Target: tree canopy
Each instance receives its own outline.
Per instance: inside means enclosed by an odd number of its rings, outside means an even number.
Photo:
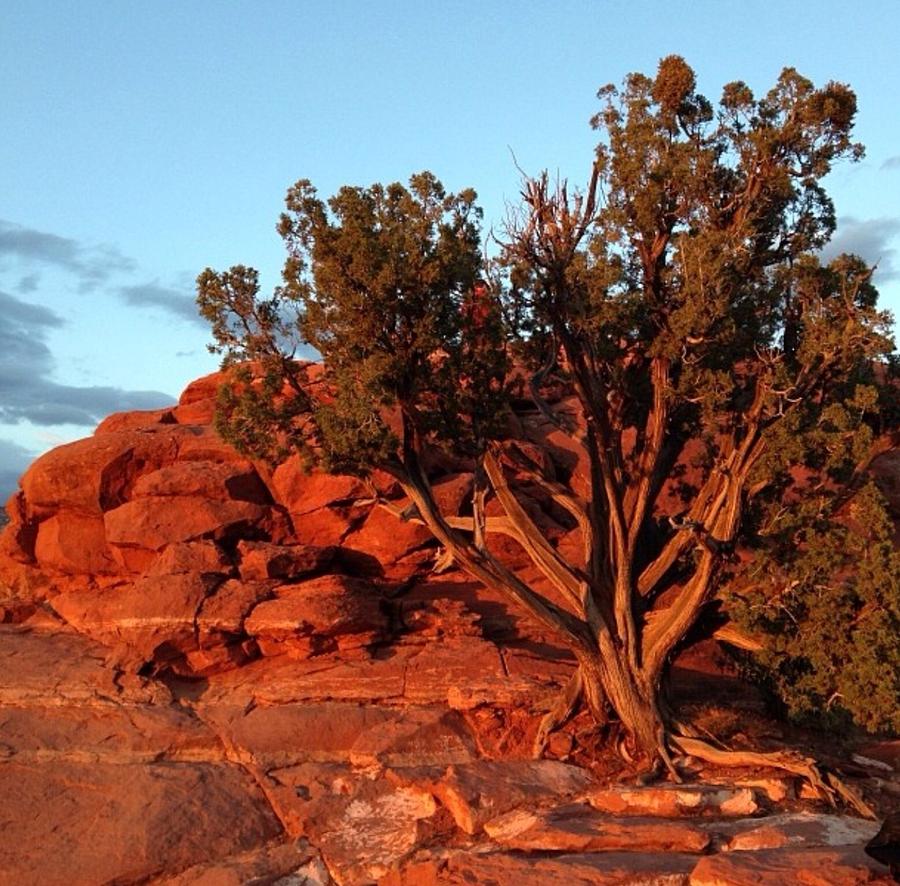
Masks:
[[[260,299],[255,271],[240,266],[199,276],[198,302],[228,363],[245,365],[244,382],[224,394],[220,425],[228,437],[253,454],[277,459],[294,446],[334,470],[364,475],[377,467],[391,473],[455,565],[516,601],[573,651],[579,668],[542,725],[539,741],[584,702],[600,724],[616,723],[629,750],[677,776],[671,755],[684,752],[722,761],[728,753],[700,739],[669,705],[665,691],[671,657],[716,595],[730,601],[737,618],[762,630],[812,603],[791,603],[779,580],[799,599],[827,573],[841,589],[832,605],[848,620],[874,610],[882,644],[892,648],[893,673],[860,664],[895,717],[861,715],[868,725],[896,725],[898,593],[895,558],[885,542],[877,494],[867,483],[867,467],[896,432],[889,315],[878,310],[871,266],[846,254],[824,265],[817,255],[835,231],[835,211],[822,183],[835,162],[863,156],[851,137],[857,99],[847,86],[833,82],[819,88],[790,68],[762,98],[739,81],[725,86],[717,106],[697,92],[693,70],[677,55],[662,59],[655,77],[636,74],[599,92],[598,147],[583,191],[543,174],[523,180],[522,203],[511,213],[500,253],[489,261],[482,253],[476,193],[449,194],[429,172],[401,184],[344,189],[324,203],[306,180],[290,189],[279,228],[288,249],[282,284],[268,300]],[[527,387],[535,411],[570,437],[588,466],[588,488],[577,490],[563,469],[529,461],[510,418]],[[423,457],[436,446],[468,459],[475,478],[472,518],[451,520],[436,505]],[[516,494],[524,482],[540,486],[580,529],[581,553],[573,560],[547,539]],[[487,544],[493,530],[514,537],[555,590],[544,594],[509,569]],[[870,570],[894,581],[849,580],[838,552],[879,531]],[[808,673],[812,694],[828,692],[836,677],[780,632],[783,662]],[[579,405],[576,421],[554,409],[543,394],[551,378],[571,387]],[[315,392],[293,357],[303,344],[320,352],[326,370]],[[826,794],[840,789],[810,763],[772,757],[772,761],[805,773]],[[860,490],[873,516],[854,523],[849,504]],[[661,502],[677,487],[681,506],[669,513]],[[487,499],[497,499],[504,518],[486,517]],[[758,562],[776,564],[761,581]]]

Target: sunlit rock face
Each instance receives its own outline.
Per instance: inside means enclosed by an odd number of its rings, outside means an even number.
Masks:
[[[457,571],[431,574],[438,548],[419,524],[397,518],[407,503],[386,477],[373,478],[391,507],[374,504],[371,489],[355,478],[305,472],[295,457],[273,470],[248,460],[220,440],[212,428],[219,374],[192,382],[173,409],[110,416],[91,437],[46,453],[29,468],[7,506],[9,524],[0,536],[0,798],[2,882],[219,884],[612,883],[800,882],[827,869],[838,883],[876,882],[887,870],[861,852],[878,824],[803,812],[792,783],[759,777],[717,787],[616,787],[616,767],[575,746],[586,723],[576,719],[550,748],[555,760],[528,759],[540,716],[572,673],[573,658],[502,599]],[[556,429],[536,414],[522,420],[533,462],[545,461],[583,484],[584,466]],[[469,465],[435,457],[431,467],[436,496],[446,514],[465,515],[473,486]],[[539,489],[522,489],[523,504],[562,551],[578,543],[578,531]],[[500,535],[495,551],[517,570],[528,564],[514,541]],[[878,466],[880,483],[894,482],[896,462],[886,457]],[[774,815],[779,804],[794,805],[792,815]],[[877,778],[898,785],[891,767]]]

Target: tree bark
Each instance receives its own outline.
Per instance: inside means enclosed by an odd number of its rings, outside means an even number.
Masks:
[[[625,656],[616,654],[611,650],[599,649],[596,657],[582,663],[582,670],[586,673],[585,682],[596,680],[602,688],[604,696],[615,713],[623,731],[630,756],[635,759],[642,759],[649,769],[661,763],[671,768],[667,739],[669,729],[661,710],[657,686],[646,683],[641,673],[633,671]]]

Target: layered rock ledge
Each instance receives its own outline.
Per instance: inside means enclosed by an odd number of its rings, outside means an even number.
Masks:
[[[635,787],[590,751],[577,720],[552,743],[549,760],[527,759],[540,713],[570,674],[574,662],[515,611],[459,573],[430,574],[437,549],[422,528],[373,503],[371,492],[354,478],[304,472],[295,460],[271,471],[242,457],[218,438],[211,427],[219,376],[194,381],[173,409],[111,416],[87,439],[55,449],[32,464],[7,507],[10,522],[0,539],[0,884],[383,884],[828,883],[889,882],[887,870],[862,852],[879,824],[843,816],[801,798],[793,782],[759,771],[713,786],[715,771],[695,772],[702,785]],[[434,466],[443,506],[461,514],[472,479],[458,463]],[[894,747],[877,760],[863,756],[857,774],[900,794]],[[564,546],[568,529],[537,494],[532,503],[551,537]],[[398,511],[405,505],[384,477],[375,480]],[[547,443],[536,456],[565,459]],[[535,428],[534,439],[548,439],[550,430]]]

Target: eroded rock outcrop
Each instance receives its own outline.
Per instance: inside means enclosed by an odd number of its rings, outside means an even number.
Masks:
[[[788,783],[750,773],[739,786],[618,787],[589,752],[576,752],[577,721],[551,746],[559,760],[527,760],[541,711],[572,673],[572,658],[501,600],[460,573],[428,574],[438,549],[420,525],[397,518],[406,504],[388,478],[374,478],[393,507],[376,506],[369,488],[354,478],[304,472],[295,458],[273,471],[249,461],[218,439],[211,427],[220,377],[215,374],[190,384],[175,408],[110,416],[90,438],[53,450],[33,463],[7,507],[10,523],[0,538],[0,860],[0,883],[330,884],[539,883],[875,882],[887,872],[860,850],[878,825],[833,815],[811,816]],[[552,460],[578,480],[585,471],[561,435],[535,417],[528,450],[533,461]],[[449,463],[435,465],[435,493],[448,513],[463,514],[473,485],[465,466]],[[524,503],[560,547],[578,534],[541,489],[523,489]],[[877,773],[884,784],[899,785],[892,766]],[[501,540],[504,556],[516,557],[514,542]]]

